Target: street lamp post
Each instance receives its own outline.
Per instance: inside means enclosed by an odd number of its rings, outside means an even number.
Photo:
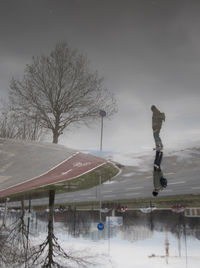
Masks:
[[[100,151],[102,151],[102,147],[103,135],[103,119],[106,115],[106,112],[104,110],[100,110],[99,113],[99,114],[101,117],[101,131],[100,146]]]
[[[100,146],[100,151],[102,151],[102,147],[103,135],[103,119],[106,115],[106,112],[104,110],[100,110],[99,113],[99,114],[101,118],[101,131]],[[102,205],[101,194],[101,185],[102,181],[101,174],[101,170],[99,173],[99,208],[100,224],[101,222],[101,209]]]
[[[99,185],[100,183],[99,188],[99,209],[100,223],[101,221],[101,209],[102,205],[101,194],[101,172],[99,172]]]

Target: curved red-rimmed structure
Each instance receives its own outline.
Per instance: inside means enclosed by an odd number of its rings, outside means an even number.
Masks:
[[[17,142],[17,150],[16,147],[16,141],[14,141],[13,146],[9,150],[5,151],[1,150],[0,156],[4,152],[10,153],[10,171],[8,167],[6,173],[6,168],[2,169],[5,172],[0,172],[0,197],[4,197],[10,195],[48,185],[72,179],[80,176],[106,163],[106,160],[92,155],[74,151],[70,149],[70,154],[65,147],[61,149],[68,152],[68,157],[63,160],[64,155],[62,151],[62,156],[60,159],[60,163],[58,163],[58,160],[54,162],[57,163],[54,167],[49,166],[48,170],[39,175],[32,177],[28,177],[29,172],[29,168],[33,175],[34,167],[35,162],[35,169],[37,169],[44,170],[42,158],[40,162],[36,160],[38,160],[36,151],[38,152],[38,158],[40,158],[39,152],[48,148],[39,146],[39,149],[34,147],[39,145],[36,143],[28,143],[31,150],[29,150],[29,157],[32,161],[29,159],[25,159],[22,154],[21,159],[22,160],[18,159],[19,147],[23,153],[27,154],[28,147],[26,142],[25,145],[25,150],[24,148],[24,144],[20,143],[20,146]],[[25,173],[28,175],[26,179],[19,180],[20,172],[24,175]],[[25,165],[26,173],[24,170],[20,170],[19,166],[17,170],[16,161],[20,166],[20,160],[23,169]],[[52,149],[59,148],[59,150],[53,155],[56,156],[61,155],[60,150],[60,147],[54,147]],[[7,178],[6,182],[1,182],[2,174]],[[48,158],[44,162],[47,169]],[[36,170],[34,174],[38,174],[40,171]],[[16,175],[12,173],[16,170]],[[17,176],[17,179],[15,183],[15,176]],[[47,155],[50,155],[49,150]],[[3,162],[1,158],[0,163]],[[4,146],[4,150],[5,150],[6,146]],[[9,165],[7,163],[7,168]],[[26,162],[26,165],[23,163]],[[45,154],[43,151],[43,155]],[[12,179],[12,186],[11,184]]]

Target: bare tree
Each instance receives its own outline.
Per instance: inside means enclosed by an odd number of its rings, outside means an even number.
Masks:
[[[60,245],[54,233],[54,227],[53,222],[54,210],[55,190],[49,190],[49,206],[48,229],[48,233],[47,237],[44,242],[35,248],[32,252],[32,256],[29,263],[30,267],[35,267],[35,265],[39,265],[40,267],[47,268],[68,268],[76,266],[77,267],[84,268],[93,267],[98,263],[94,260],[97,255],[91,254],[90,256],[89,252],[79,251],[74,252],[70,251],[66,252]]]
[[[106,255],[104,254],[98,254],[93,252],[88,249],[80,250],[67,249],[67,253],[59,243],[59,242],[54,233],[54,210],[55,190],[49,190],[49,206],[48,229],[48,233],[46,238],[41,244],[37,245],[33,244],[30,238],[34,236],[29,230],[29,226],[25,219],[25,209],[23,199],[21,202],[21,211],[20,215],[16,218],[14,222],[8,226],[7,231],[3,236],[5,228],[0,230],[0,267],[4,268],[9,267],[20,267],[31,268],[35,267],[52,268],[71,268],[77,267],[82,268],[95,267],[105,261]],[[31,236],[28,236],[30,232]]]
[[[12,78],[10,86],[10,99],[14,110],[27,113],[34,119],[35,114],[40,114],[40,122],[41,126],[52,131],[53,137],[53,143],[58,143],[58,138],[69,125],[76,123],[83,123],[88,124],[92,120],[98,118],[100,109],[104,109],[109,116],[116,112],[116,102],[113,95],[107,89],[103,87],[103,79],[98,77],[97,72],[90,72],[87,58],[71,48],[65,43],[58,43],[53,51],[47,56],[32,57],[32,64],[26,66],[22,82]]]
[[[31,116],[28,114],[22,113],[18,113],[20,114],[15,114],[16,121],[15,125],[17,122],[17,129],[16,138],[18,138],[24,140],[40,140],[43,136],[45,133],[44,129],[41,127],[40,122],[40,115],[37,113]]]
[[[34,252],[34,247],[30,246],[30,241],[28,237],[28,233],[29,231],[27,228],[24,217],[25,215],[24,201],[22,199],[21,204],[21,215],[9,226],[6,229],[7,232],[5,234],[3,233],[4,229],[0,229],[0,235],[2,235],[1,239],[0,240],[0,266],[3,267],[23,267],[29,267],[28,263],[32,255],[33,250]]]
[[[8,208],[8,200],[10,199],[6,198],[5,201],[5,206],[3,215],[2,224],[0,227],[0,232],[5,228],[6,230],[6,223]]]
[[[0,110],[0,137],[3,138],[17,139],[30,140],[38,140],[42,137],[44,133],[44,129],[40,126],[40,116],[37,112],[34,116],[29,116],[29,114],[27,113],[16,111],[11,110],[11,109],[7,104],[3,104]]]
[[[2,107],[0,109],[0,137],[3,138],[16,138],[17,134],[17,128],[15,123],[16,123],[15,117],[12,112],[11,114],[7,106],[2,102]]]

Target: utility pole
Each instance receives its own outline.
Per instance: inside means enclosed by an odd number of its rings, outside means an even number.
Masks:
[[[166,225],[165,230],[165,245],[166,259],[166,264],[168,264],[169,252],[169,247],[168,232],[168,228]]]
[[[100,153],[102,150],[103,134],[103,119],[106,115],[106,112],[104,110],[100,110],[99,113],[99,114],[101,118],[101,130],[100,145]],[[100,223],[101,221],[101,209],[102,205],[101,194],[101,182],[102,184],[101,170],[99,173],[99,203],[100,219]]]
[[[101,171],[99,174],[99,211],[100,215],[99,213],[100,219],[100,223],[101,221],[101,209],[102,205],[101,194]]]
[[[104,110],[100,110],[99,113],[99,114],[101,117],[101,131],[100,146],[100,151],[102,151],[102,147],[103,137],[103,119],[106,115],[106,112]]]

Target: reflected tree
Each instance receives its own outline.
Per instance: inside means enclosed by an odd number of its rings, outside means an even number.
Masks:
[[[4,229],[6,229],[6,222],[8,207],[8,198],[6,198],[5,203],[5,207],[3,216],[2,225],[0,227],[0,232]]]
[[[83,211],[77,211],[75,207],[73,208],[75,209],[68,210],[65,214],[65,223],[64,223],[68,230],[68,233],[73,236],[76,237],[80,236],[81,234],[86,235],[84,234],[89,234],[92,222],[95,221],[94,216],[97,216],[92,213],[87,211],[81,212]]]
[[[37,111],[34,115],[34,116],[30,117],[28,112],[25,113],[13,111],[12,108],[10,108],[8,104],[3,103],[3,104],[0,103],[2,107],[0,109],[0,137],[3,138],[17,139],[30,140],[40,140],[45,132],[43,128],[40,125],[40,115]]]
[[[75,264],[77,268],[78,267],[89,267],[92,265],[94,268],[95,264],[94,258],[97,257],[92,254],[89,256],[87,251],[87,257],[83,251],[79,251],[73,252],[68,250],[68,252],[65,251],[58,242],[58,240],[54,233],[54,227],[53,223],[54,213],[55,190],[49,190],[49,208],[48,229],[48,233],[47,237],[44,242],[39,245],[40,246],[35,247],[34,251],[32,254],[32,258],[30,262],[30,267],[35,267],[35,265],[39,265],[39,267],[46,268],[65,268],[74,267]]]
[[[0,245],[1,243],[0,252],[0,267],[20,267],[20,266],[25,264],[24,268],[29,267],[28,262],[30,259],[34,248],[30,246],[30,242],[28,238],[28,230],[25,221],[25,213],[24,202],[22,199],[21,204],[21,212],[20,217],[17,218],[11,225],[6,228],[6,232],[1,231],[1,236]]]
[[[23,79],[22,80],[12,79],[9,92],[10,100],[13,111],[18,113],[27,115],[34,120],[36,115],[40,114],[40,126],[52,132],[53,139],[53,143],[58,143],[59,136],[63,134],[64,130],[69,128],[71,125],[83,123],[87,125],[95,120],[99,120],[99,110],[104,109],[109,117],[116,112],[116,101],[113,94],[104,87],[103,80],[97,73],[90,70],[87,58],[68,46],[68,43],[58,43],[51,53],[45,57],[45,55],[32,58],[32,62],[26,66]]]

